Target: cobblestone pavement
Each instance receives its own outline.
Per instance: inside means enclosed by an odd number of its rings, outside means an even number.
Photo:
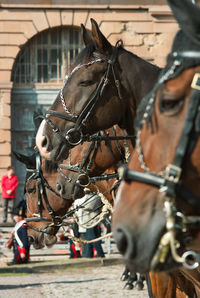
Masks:
[[[124,282],[119,280],[123,270],[123,265],[115,265],[115,266],[88,268],[69,268],[68,270],[51,273],[20,275],[14,275],[4,276],[0,275],[0,298],[18,298],[16,297],[24,298],[59,298],[66,297],[91,298],[124,297],[128,297],[147,298],[148,296],[145,284],[145,290],[139,291],[135,289],[131,290],[124,290],[123,288]]]

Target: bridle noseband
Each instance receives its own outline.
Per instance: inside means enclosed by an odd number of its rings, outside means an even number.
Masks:
[[[156,270],[160,264],[165,262],[170,248],[171,249],[171,253],[175,261],[180,264],[189,269],[194,269],[199,266],[200,258],[200,254],[193,251],[187,251],[180,257],[177,251],[177,246],[180,242],[176,238],[179,232],[183,233],[187,238],[189,229],[196,229],[200,227],[200,216],[186,216],[180,212],[177,211],[176,202],[176,197],[180,197],[187,203],[191,204],[196,208],[200,209],[200,198],[197,197],[189,191],[182,185],[181,180],[184,162],[189,156],[194,147],[193,141],[191,143],[192,134],[194,131],[199,134],[200,130],[198,126],[200,117],[200,73],[195,74],[191,85],[193,92],[186,117],[181,137],[178,144],[173,163],[168,165],[163,173],[153,173],[146,165],[143,154],[140,138],[141,130],[143,125],[149,117],[149,112],[154,104],[156,91],[159,86],[165,82],[177,76],[183,69],[181,67],[183,59],[196,59],[200,61],[200,53],[198,52],[188,51],[190,52],[173,52],[170,55],[174,61],[171,67],[163,74],[161,76],[149,97],[148,103],[138,130],[137,135],[136,142],[139,159],[141,167],[145,172],[133,171],[125,167],[119,169],[119,172],[121,179],[127,182],[136,181],[158,187],[164,201],[164,209],[166,217],[166,231],[161,239],[156,252],[152,259],[151,266],[151,270]]]
[[[114,69],[114,65],[116,61],[118,53],[118,48],[121,46],[122,42],[120,39],[113,48],[112,52],[110,57],[108,58],[99,53],[94,52],[94,56],[96,56],[99,58],[86,63],[77,65],[72,71],[68,77],[67,75],[64,85],[60,91],[60,98],[64,111],[65,109],[65,114],[57,112],[52,110],[48,110],[43,118],[49,125],[52,128],[53,132],[59,134],[63,138],[72,146],[76,146],[82,142],[84,138],[84,135],[82,131],[84,126],[86,122],[88,122],[93,113],[94,109],[99,101],[103,93],[106,86],[110,81],[109,79],[110,73],[112,73],[114,82],[120,102],[122,98],[120,87],[119,80],[117,80],[116,75]],[[67,108],[64,96],[64,89],[72,75],[80,69],[84,67],[88,67],[96,63],[101,63],[107,61],[107,68],[97,87],[88,102],[79,115],[74,114]],[[74,123],[74,127],[70,129],[66,132],[61,132],[56,126],[48,117],[48,114]]]

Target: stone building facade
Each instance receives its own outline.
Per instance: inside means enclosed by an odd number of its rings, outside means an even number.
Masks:
[[[25,117],[28,110],[23,108],[28,104],[31,94],[39,92],[42,97],[41,105],[45,105],[45,98],[51,98],[51,102],[55,97],[57,92],[62,85],[63,80],[51,81],[39,81],[28,84],[20,85],[13,75],[16,60],[29,42],[43,32],[50,32],[56,28],[74,28],[79,29],[82,22],[89,31],[91,27],[90,18],[94,18],[100,26],[100,29],[113,45],[119,39],[123,40],[126,49],[147,60],[160,66],[164,66],[166,56],[170,50],[171,44],[178,27],[165,0],[14,0],[1,0],[0,3],[0,177],[4,173],[7,166],[17,162],[11,160],[11,152],[18,149],[16,145],[16,139],[20,140],[20,132],[15,132],[17,121]],[[23,97],[20,93],[23,88]],[[17,110],[15,99],[17,97]],[[11,121],[15,118],[14,125]],[[20,107],[20,100],[22,100],[22,104]],[[25,142],[23,146],[29,145]],[[51,93],[50,97],[46,96]]]

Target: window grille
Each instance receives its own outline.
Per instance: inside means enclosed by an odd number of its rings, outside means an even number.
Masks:
[[[59,27],[54,29],[49,29],[37,35],[30,40],[23,48],[16,59],[13,70],[12,75],[12,81],[16,84],[24,84],[47,83],[61,83],[63,80],[67,70],[74,60],[75,56],[79,53],[83,46],[81,38],[80,29],[78,28],[73,28]]]

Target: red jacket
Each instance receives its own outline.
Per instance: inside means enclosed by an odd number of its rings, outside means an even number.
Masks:
[[[4,175],[2,178],[1,184],[2,190],[2,198],[16,198],[16,189],[18,185],[18,181],[17,176],[13,175],[10,179],[7,175]],[[12,192],[11,194],[7,194],[6,190],[11,190]]]

